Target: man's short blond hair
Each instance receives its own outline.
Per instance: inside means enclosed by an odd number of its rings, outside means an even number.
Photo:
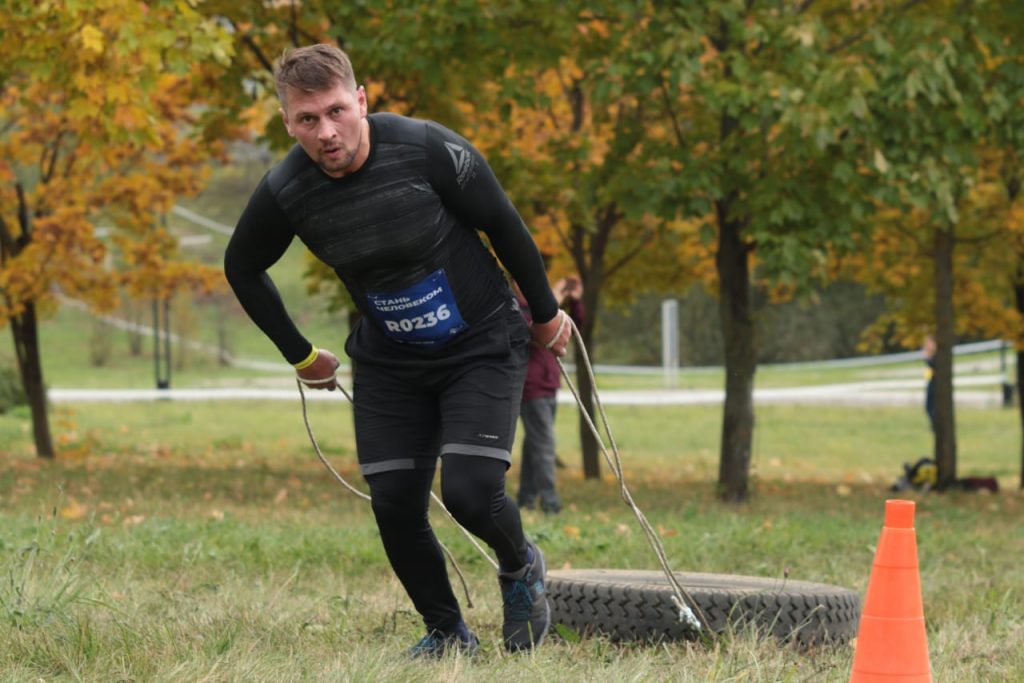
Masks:
[[[333,45],[317,44],[285,51],[274,65],[275,86],[282,106],[287,108],[287,92],[289,88],[311,93],[324,91],[340,84],[354,91],[357,87],[352,65],[346,53]]]

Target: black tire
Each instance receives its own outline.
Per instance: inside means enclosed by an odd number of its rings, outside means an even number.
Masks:
[[[759,577],[677,572],[675,576],[683,588],[697,604],[704,627],[714,633],[739,632],[753,628],[759,636],[769,634],[802,647],[832,643],[845,643],[855,636],[860,612],[859,595],[851,590],[825,584]],[[672,600],[673,592],[665,573],[656,571],[587,569],[583,570],[553,570],[547,573],[546,587],[552,609],[552,623],[564,625],[581,634],[600,632],[617,641],[653,642],[694,639],[698,636],[678,619],[678,612]]]

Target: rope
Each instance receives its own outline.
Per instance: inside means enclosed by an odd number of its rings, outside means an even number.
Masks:
[[[598,430],[587,411],[583,409],[583,404],[576,388],[560,359],[558,361],[561,372],[599,446],[606,461],[619,482],[621,496],[633,511],[673,590],[672,600],[679,611],[679,619],[696,631],[701,631],[702,623],[709,623],[696,601],[689,595],[678,581],[669,564],[666,553],[658,535],[652,527],[644,514],[636,504],[626,485],[622,470],[621,459],[602,403],[598,391],[591,363],[581,336],[575,323],[569,319],[573,334],[583,359],[593,391],[593,395],[614,457],[610,456]],[[700,619],[694,613],[694,609],[700,614]]]
[[[603,456],[619,482],[621,496],[633,511],[673,591],[671,598],[678,611],[678,619],[699,632],[708,621],[698,604],[683,588],[670,567],[666,553],[658,535],[635,502],[625,482],[619,451],[611,431],[609,422],[599,395],[592,366],[580,333],[574,322],[567,314],[562,321],[563,326],[567,320],[583,358],[598,409],[611,450],[611,455],[597,427],[583,406],[579,393],[560,359],[558,363],[562,374],[602,452]],[[333,378],[314,380],[297,379],[305,427],[318,458],[337,480],[347,489],[366,500],[371,498],[351,486],[330,464],[323,455],[310,426],[303,384],[327,384],[337,379]],[[497,571],[498,565],[467,530],[459,524],[435,494],[431,490],[431,498]],[[441,543],[442,549],[459,576],[469,606],[473,607],[466,581],[452,553]],[[350,403],[354,404],[354,400],[342,386],[337,384]],[[701,615],[699,619],[694,610]]]
[[[370,496],[360,491],[347,482],[335,469],[326,458],[318,444],[309,421],[306,397],[304,391],[303,384],[324,384],[328,383],[321,380],[305,380],[297,378],[297,384],[299,391],[305,428],[318,458],[338,482],[348,490],[357,496],[367,501],[371,501]],[[430,495],[432,499],[481,554],[497,571],[499,567],[497,561],[493,559],[472,535],[458,523],[439,498],[431,491]],[[455,570],[461,583],[469,609],[474,607],[465,577],[453,554],[445,545],[438,540],[441,549]],[[338,387],[350,403],[354,403],[352,396],[338,383]]]

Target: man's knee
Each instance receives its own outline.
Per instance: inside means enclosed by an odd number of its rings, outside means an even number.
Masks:
[[[487,493],[481,490],[477,490],[444,480],[441,488],[442,502],[455,519],[465,526],[467,522],[480,518],[489,513],[490,497]]]
[[[446,455],[442,478],[441,492],[444,505],[464,527],[466,522],[492,516],[497,498],[504,499],[504,479],[506,466],[503,461],[482,457]]]
[[[421,485],[417,480],[423,476],[420,472],[410,470],[384,473],[366,477],[371,496],[371,507],[377,519],[404,522],[425,518],[427,514],[427,501],[420,491]]]

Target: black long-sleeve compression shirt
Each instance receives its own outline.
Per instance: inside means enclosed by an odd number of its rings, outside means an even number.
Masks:
[[[464,138],[437,124],[388,114],[369,115],[371,143],[368,159],[356,172],[338,179],[325,175],[298,145],[263,178],[243,212],[225,253],[225,273],[243,308],[290,362],[296,363],[308,355],[312,347],[293,322],[267,272],[297,235],[317,257],[335,270],[366,319],[399,348],[442,349],[448,341],[485,320],[513,299],[503,275],[476,231],[485,232],[498,258],[518,283],[538,322],[546,322],[557,314],[557,304],[551,292],[538,249],[521,218],[480,153]]]

